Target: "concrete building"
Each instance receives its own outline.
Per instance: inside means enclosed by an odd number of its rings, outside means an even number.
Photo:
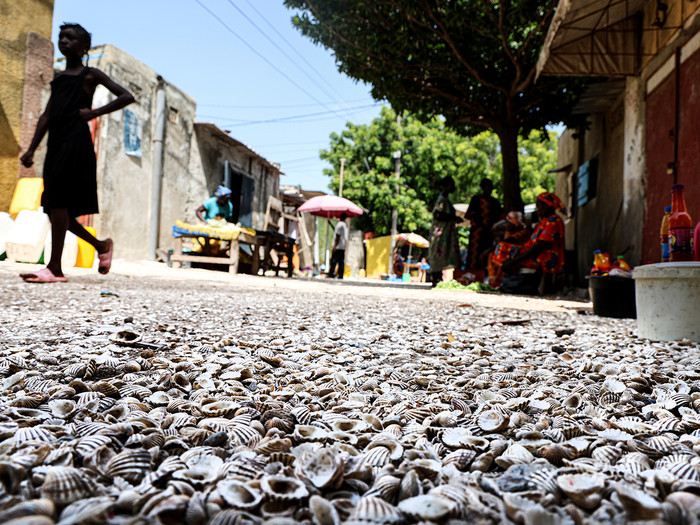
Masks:
[[[36,176],[33,169],[20,168],[19,156],[29,143],[42,110],[40,96],[42,88],[53,79],[52,61],[53,57],[53,47],[50,40],[53,14],[53,0],[0,0],[0,63],[2,67],[2,76],[0,80],[0,211],[8,211],[15,185],[19,176]]]
[[[215,190],[219,184],[229,184],[234,191],[234,202],[242,224],[256,228],[262,228],[268,197],[278,195],[280,168],[212,124],[194,122],[196,103],[193,98],[161,77],[146,65],[114,46],[104,45],[90,50],[89,66],[100,68],[111,78],[131,91],[137,101],[123,110],[108,114],[91,122],[97,158],[97,173],[100,213],[90,219],[101,238],[107,236],[114,239],[117,257],[134,258],[149,258],[152,246],[166,250],[173,246],[172,227],[177,219],[187,222],[197,222],[195,211]],[[102,106],[114,96],[102,86],[98,86],[93,101],[94,107]]]
[[[585,75],[602,78],[603,82],[592,85],[579,103],[576,112],[588,116],[588,126],[582,130],[567,130],[560,139],[557,184],[557,193],[567,201],[571,213],[567,225],[567,249],[576,249],[579,276],[586,274],[591,265],[593,249],[602,249],[614,255],[623,254],[632,265],[660,261],[659,232],[664,207],[671,204],[670,185],[676,182],[685,184],[689,212],[697,222],[700,217],[700,151],[697,146],[700,139],[700,99],[696,94],[700,79],[700,5],[689,0],[662,0],[651,2],[640,0],[560,0],[538,64],[538,75]]]

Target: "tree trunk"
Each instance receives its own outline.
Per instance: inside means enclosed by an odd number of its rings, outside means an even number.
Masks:
[[[503,167],[503,184],[502,188],[504,199],[503,206],[506,213],[510,211],[523,211],[523,202],[521,196],[519,164],[518,159],[517,128],[513,126],[497,132],[500,141]]]

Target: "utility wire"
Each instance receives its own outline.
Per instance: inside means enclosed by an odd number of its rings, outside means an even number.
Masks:
[[[283,105],[276,106],[270,105],[237,105],[215,104],[207,104],[197,103],[198,107],[211,107],[239,109],[270,109],[293,108],[315,107],[320,104],[305,104]],[[336,102],[338,104],[352,104],[366,101],[368,99],[357,99],[353,100]]]
[[[329,115],[325,112],[321,112],[319,113],[301,115],[290,117],[282,117],[264,120],[243,122],[237,121],[230,121],[226,120],[218,121],[223,125],[233,127],[247,125],[269,123],[282,123],[286,122],[291,123],[297,123],[302,119],[306,119],[308,120],[301,120],[302,123],[312,122],[329,119],[330,118],[337,118],[342,115],[335,114]],[[352,112],[356,113],[374,106],[369,104],[369,106],[354,108]],[[314,119],[309,119],[309,117],[316,117],[322,115],[326,115],[322,117]]]
[[[296,47],[290,43],[274,25],[262,14],[256,8],[249,0],[245,0],[246,4],[257,13],[278,36],[281,40],[285,42],[289,47],[316,75],[319,78],[337,94],[333,86],[328,81],[326,77],[317,71],[313,65],[300,53]]]
[[[335,111],[317,98],[305,89],[275,65],[243,38],[239,35],[215,13],[199,0],[193,0],[198,4],[222,25],[233,35],[254,53],[263,60],[271,67],[313,100],[330,111],[340,114],[340,112]]]
[[[322,115],[326,115],[328,112],[316,112],[314,113],[305,114],[283,117],[276,117],[275,121],[299,119],[300,118],[317,116]],[[345,110],[349,112],[361,110],[376,106],[376,103],[372,104],[369,104],[348,108]],[[245,123],[262,122],[260,121],[240,119],[228,119],[227,122],[238,122]],[[198,117],[203,118],[224,118],[220,115],[202,114],[198,114]]]
[[[339,97],[337,93],[331,93],[322,86],[311,79],[309,77],[306,71],[299,65],[297,61],[293,58],[283,49],[263,30],[243,11],[231,0],[227,0],[229,4],[240,13],[243,17],[279,51],[298,69],[310,80],[329,97],[337,100]]]

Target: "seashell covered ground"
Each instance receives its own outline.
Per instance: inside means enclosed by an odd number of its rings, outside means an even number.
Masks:
[[[178,277],[81,274],[65,284],[33,285],[22,282],[12,267],[0,267],[0,523],[241,524],[385,525],[447,523],[588,524],[642,522],[687,524],[700,520],[700,347],[690,342],[654,343],[635,337],[636,322],[594,317],[586,306],[546,309],[546,301],[487,297],[464,292],[390,291],[305,283],[290,285],[279,279],[243,278],[217,282]]]

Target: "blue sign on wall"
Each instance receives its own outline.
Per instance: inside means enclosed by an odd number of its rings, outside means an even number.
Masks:
[[[591,200],[596,197],[598,168],[598,156],[596,156],[582,164],[579,168],[577,178],[578,182],[577,203],[578,206],[583,206]]]
[[[134,113],[128,109],[124,109],[124,146],[126,154],[138,157],[142,157],[141,148],[142,127],[139,117]]]

